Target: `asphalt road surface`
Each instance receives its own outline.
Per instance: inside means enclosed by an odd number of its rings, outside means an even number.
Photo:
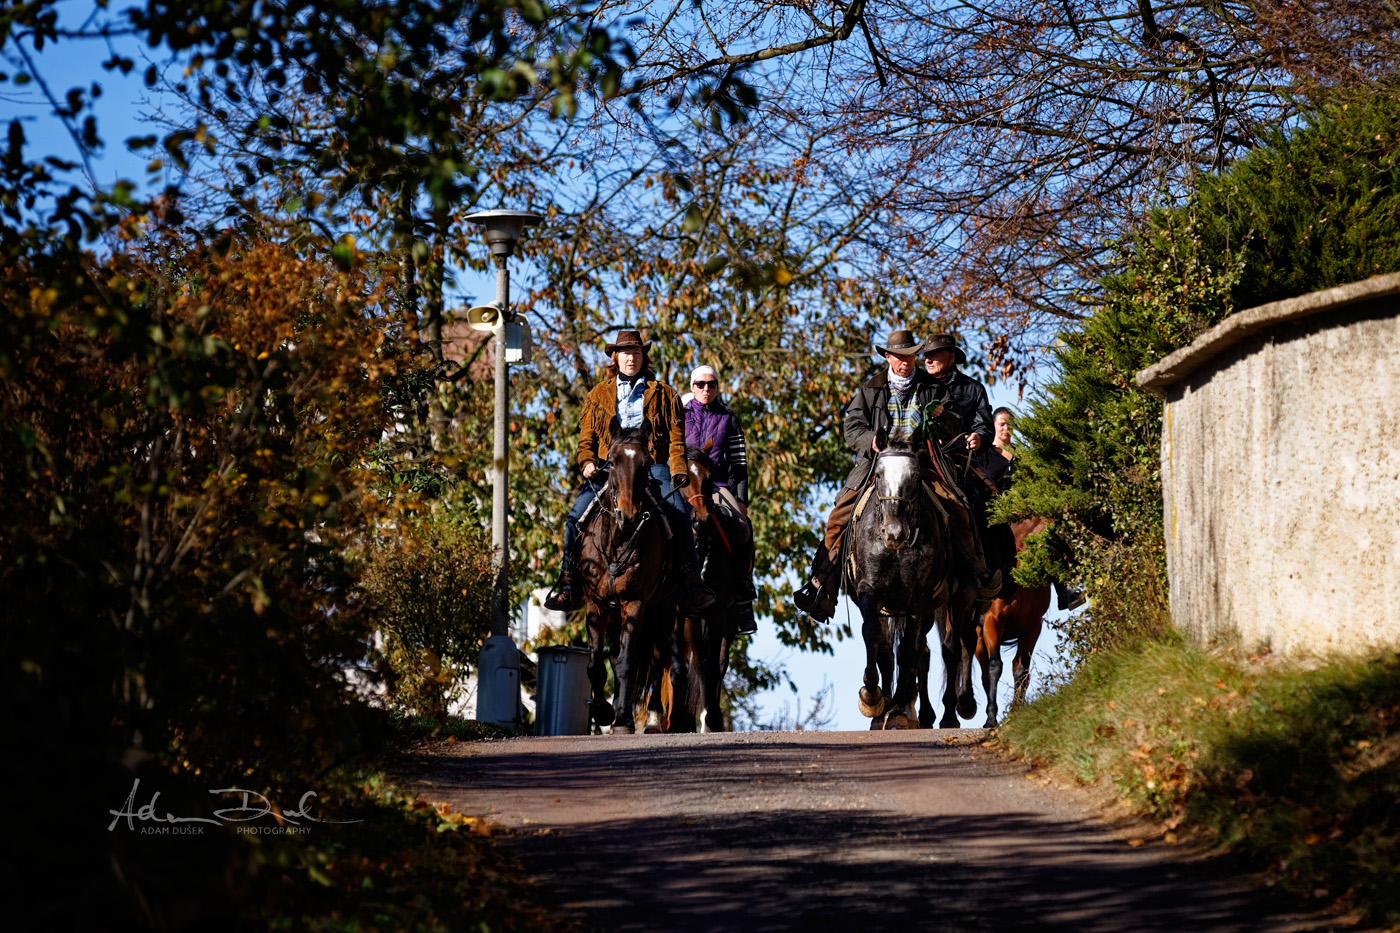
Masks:
[[[1131,847],[1132,827],[1112,826],[1096,816],[1083,793],[1054,785],[980,745],[980,730],[766,733],[528,738],[441,746],[410,759],[407,776],[424,797],[507,828],[499,841],[520,859],[547,901],[591,931],[703,931],[1281,931],[1331,929],[1327,919],[1292,913],[1284,901],[1215,865],[1158,842]]]

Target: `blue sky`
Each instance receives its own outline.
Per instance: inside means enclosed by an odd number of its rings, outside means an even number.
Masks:
[[[102,90],[94,109],[106,147],[90,164],[97,184],[106,188],[121,179],[158,188],[170,181],[161,171],[151,176],[147,171],[149,155],[130,152],[123,142],[130,137],[162,132],[152,117],[154,102],[141,77],[149,63],[170,67],[169,59],[154,61],[143,57],[145,49],[137,42],[122,42],[120,51],[136,60],[136,66],[128,75],[102,69],[99,64],[110,56],[111,48],[104,40],[62,41],[35,58],[51,94],[61,98],[70,86],[98,84]],[[784,710],[806,712],[812,698],[826,683],[833,686],[827,708],[833,729],[866,729],[869,722],[857,712],[855,699],[864,667],[864,648],[858,639],[836,643],[834,655],[805,653],[779,644],[771,622],[764,620],[750,650],[754,657],[786,667],[799,692],[795,695],[785,687],[762,696],[763,719],[772,719]],[[0,86],[0,120],[21,119],[31,154],[40,153],[75,159],[78,150],[65,127],[55,116],[38,81],[18,88],[13,82]],[[1033,660],[1032,692],[1040,689],[1045,671],[1058,663],[1055,632],[1047,626]],[[468,269],[457,271],[457,290],[464,297],[494,294],[494,277]],[[1014,389],[1001,385],[990,387],[992,405],[1021,409]],[[837,610],[839,619],[851,617],[853,630],[859,631],[859,615],[843,596]],[[1010,700],[1010,667],[1008,662],[1001,687],[1003,709]],[[66,5],[67,16],[76,15],[85,4]],[[982,691],[978,685],[979,710],[974,724],[982,723]],[[11,60],[5,70],[14,75],[17,63]],[[1053,609],[1048,619],[1064,616]]]

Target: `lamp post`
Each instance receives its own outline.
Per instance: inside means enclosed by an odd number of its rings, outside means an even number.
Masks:
[[[510,604],[509,591],[508,484],[508,391],[507,328],[513,319],[509,301],[510,281],[507,260],[513,254],[523,227],[542,224],[543,216],[526,211],[490,210],[467,215],[466,220],[485,226],[486,239],[497,268],[496,302],[471,309],[468,320],[473,328],[492,331],[495,342],[494,446],[491,479],[493,490],[492,515],[492,541],[495,574],[491,602],[491,635],[484,643],[478,666],[477,721],[510,727],[519,725],[519,673],[518,650],[509,633]]]

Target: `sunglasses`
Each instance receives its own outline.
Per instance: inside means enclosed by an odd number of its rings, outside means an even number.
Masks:
[[[699,381],[691,383],[693,387],[699,389],[712,389],[717,387],[717,381],[712,380],[708,381]]]

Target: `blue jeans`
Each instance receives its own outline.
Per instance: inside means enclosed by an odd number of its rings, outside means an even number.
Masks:
[[[681,560],[687,562],[687,569],[698,572],[699,561],[689,508],[682,491],[686,487],[674,488],[665,465],[653,464],[650,469],[651,478],[662,493],[661,499]],[[578,524],[589,506],[606,485],[607,473],[599,470],[591,479],[585,479],[577,499],[566,517],[564,559],[569,561],[578,533]]]

